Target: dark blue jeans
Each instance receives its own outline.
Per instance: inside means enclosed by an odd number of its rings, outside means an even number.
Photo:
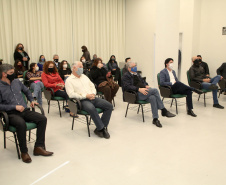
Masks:
[[[103,129],[103,128],[108,126],[111,116],[113,108],[112,104],[105,100],[100,98],[94,98],[96,99],[92,100],[87,99],[81,100],[82,110],[83,110],[89,113],[96,126],[97,130],[99,130]],[[103,110],[103,115],[102,113],[101,119],[96,109],[97,108],[99,108]]]

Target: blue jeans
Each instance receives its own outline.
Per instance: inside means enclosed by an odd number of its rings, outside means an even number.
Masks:
[[[97,130],[100,130],[104,128],[105,127],[107,128],[108,125],[110,120],[113,108],[112,104],[105,100],[100,98],[94,98],[96,99],[92,100],[87,99],[81,100],[82,110],[83,110],[89,113],[96,126]],[[103,115],[102,113],[101,119],[96,109],[97,108],[99,108],[103,110]]]
[[[155,88],[149,88],[148,93],[147,95],[143,95],[142,93],[138,92],[138,100],[144,100],[150,103],[151,105],[152,112],[153,116],[153,118],[157,118],[159,117],[158,114],[158,109],[163,109],[164,107],[163,103],[160,97],[158,90]]]
[[[37,102],[42,106],[42,88],[44,88],[44,86],[42,82],[33,83],[35,82],[33,82],[30,86],[30,87],[34,92],[33,93],[33,97],[36,97],[37,98]]]
[[[219,75],[215,76],[216,77],[210,79],[210,83],[206,82],[202,82],[202,88],[205,89],[209,89],[209,86],[213,84],[215,85],[220,81],[221,77],[222,76]],[[217,95],[218,90],[216,89],[217,90],[212,90],[214,104],[219,104],[218,100]]]

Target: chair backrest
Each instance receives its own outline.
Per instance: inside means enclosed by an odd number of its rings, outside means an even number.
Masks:
[[[123,75],[123,68],[120,69],[121,75],[121,79]]]
[[[190,85],[191,80],[190,79],[189,71],[187,71],[187,76],[188,84]]]
[[[28,71],[27,70],[23,72],[23,80],[26,81],[27,79],[26,75]]]
[[[160,73],[158,73],[157,76],[158,86],[160,86]]]

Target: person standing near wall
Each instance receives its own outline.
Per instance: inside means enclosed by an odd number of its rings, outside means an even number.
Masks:
[[[14,60],[16,60],[14,61],[19,60],[23,62],[23,66],[24,66],[26,70],[28,70],[30,57],[29,56],[27,53],[27,52],[24,51],[24,47],[23,44],[19,43],[18,43],[15,49],[14,56]]]

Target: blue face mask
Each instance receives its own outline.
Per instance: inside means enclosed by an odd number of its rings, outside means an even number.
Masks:
[[[82,73],[83,75],[83,68],[78,68],[76,72],[77,74],[77,75],[81,76]]]
[[[137,67],[136,66],[132,68],[131,69],[132,72],[137,72]]]

